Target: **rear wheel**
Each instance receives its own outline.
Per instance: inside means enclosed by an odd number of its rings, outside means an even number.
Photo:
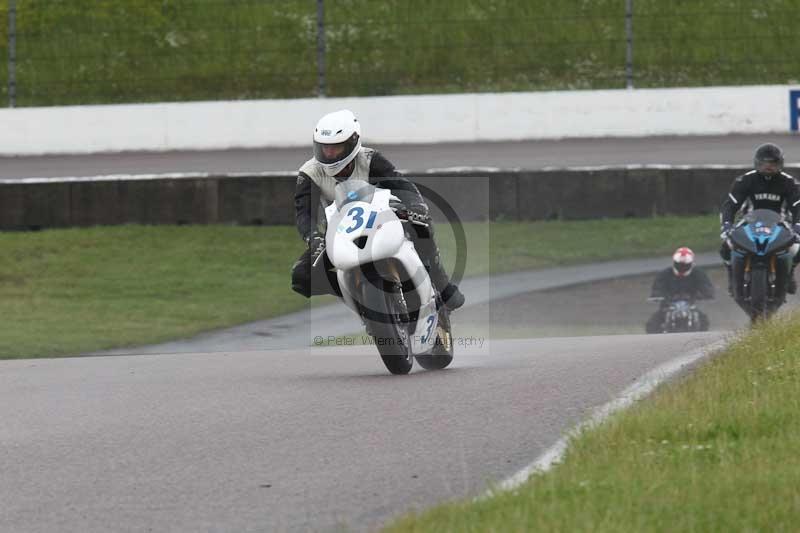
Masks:
[[[443,305],[440,310],[437,324],[435,345],[430,354],[416,356],[417,362],[424,368],[430,370],[438,370],[446,368],[452,361],[454,352],[451,331],[451,326],[449,318],[449,312]]]
[[[372,336],[376,346],[387,369],[393,374],[408,374],[413,367],[413,357],[410,350],[409,337],[406,328],[407,324],[403,322],[401,317],[408,316],[403,304],[402,294],[385,288],[383,280],[368,280],[364,279],[363,284],[362,316],[366,324],[368,333]]]

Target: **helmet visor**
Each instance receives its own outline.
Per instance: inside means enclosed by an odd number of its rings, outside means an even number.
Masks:
[[[683,262],[679,262],[675,261],[677,262],[673,262],[673,266],[676,272],[680,274],[685,274],[689,272],[692,268],[693,264],[691,262],[687,263]]]
[[[358,135],[354,133],[350,138],[343,142],[330,144],[314,141],[314,157],[319,163],[326,164],[333,164],[343,160],[351,154],[358,144]]]
[[[757,169],[759,173],[769,175],[773,175],[778,173],[782,170],[782,166],[779,161],[775,160],[759,160],[758,163]]]

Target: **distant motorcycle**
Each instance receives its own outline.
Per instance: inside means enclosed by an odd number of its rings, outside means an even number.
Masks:
[[[444,306],[407,232],[411,223],[428,224],[408,220],[408,213],[394,211],[389,200],[397,200],[388,189],[377,188],[361,180],[348,180],[336,185],[334,202],[326,209],[327,222],[326,243],[327,255],[335,268],[345,304],[360,316],[374,342],[387,369],[394,374],[406,374],[411,370],[414,358],[425,369],[443,369],[453,360],[453,346],[448,309]]]
[[[660,326],[660,333],[698,332],[699,331],[708,331],[708,323],[707,319],[697,307],[695,303],[689,299],[679,297],[669,301],[666,306],[663,312],[664,318]],[[648,301],[655,301],[661,303],[665,298],[649,298]]]
[[[731,258],[733,280],[734,298],[736,302],[754,322],[760,320],[769,318],[785,302],[793,255],[789,249],[796,243],[794,232],[778,213],[763,209],[750,212],[738,222],[728,237],[728,243],[732,251]]]

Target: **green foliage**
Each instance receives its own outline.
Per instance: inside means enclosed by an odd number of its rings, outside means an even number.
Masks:
[[[40,105],[266,98],[315,96],[317,91],[317,12],[314,0],[17,0],[18,97],[20,105]],[[325,28],[328,93],[333,96],[495,91],[620,88],[625,86],[625,16],[623,0],[539,0],[524,2],[508,0],[325,0]],[[688,1],[636,0],[634,15],[634,72],[637,87],[728,85],[791,83],[800,81],[800,41],[794,38],[800,19],[798,0],[716,0]],[[7,23],[0,24],[0,57],[7,57]],[[7,91],[6,61],[0,62],[0,86]],[[8,0],[0,2],[0,20],[6,21]]]

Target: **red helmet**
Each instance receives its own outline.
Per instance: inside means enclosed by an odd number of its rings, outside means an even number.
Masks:
[[[679,247],[674,253],[672,258],[673,260],[673,271],[676,276],[683,277],[688,276],[692,271],[694,260],[694,253],[689,247]]]

